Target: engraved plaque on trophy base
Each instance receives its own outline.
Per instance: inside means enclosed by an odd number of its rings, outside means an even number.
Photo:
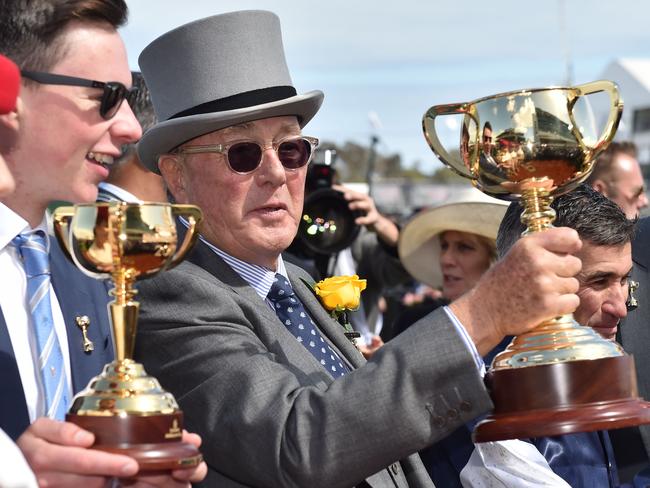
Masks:
[[[116,454],[128,455],[137,461],[141,471],[165,471],[195,467],[201,462],[202,457],[197,448],[191,444],[179,442],[182,434],[182,412],[167,415],[108,417],[68,414],[65,419],[95,434],[95,443],[92,448]]]

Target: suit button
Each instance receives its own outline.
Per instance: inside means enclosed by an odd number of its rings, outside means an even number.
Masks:
[[[467,401],[462,401],[459,406],[460,408],[460,410],[465,411],[467,412],[471,410],[471,403]]]
[[[399,467],[397,463],[393,463],[390,467],[391,470],[393,474],[397,475],[399,471]]]
[[[454,420],[458,418],[459,417],[459,413],[458,410],[454,409],[450,409],[447,413],[447,417],[452,420]]]
[[[441,416],[435,416],[433,419],[434,424],[435,426],[440,428],[444,426],[446,422],[444,418]]]

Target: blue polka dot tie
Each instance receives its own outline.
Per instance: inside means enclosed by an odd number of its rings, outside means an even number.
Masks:
[[[328,345],[319,332],[303,305],[295,295],[290,283],[282,274],[276,274],[273,284],[267,296],[269,300],[273,303],[276,314],[285,326],[296,338],[321,364],[333,377],[343,376],[348,370],[344,363],[335,351]]]
[[[50,277],[49,256],[47,251],[45,234],[41,231],[21,233],[11,241],[21,255],[27,279],[27,294],[28,306],[33,322],[38,349],[40,373],[44,388],[46,408],[46,417],[64,421],[68,397],[62,352],[55,331],[50,298]]]

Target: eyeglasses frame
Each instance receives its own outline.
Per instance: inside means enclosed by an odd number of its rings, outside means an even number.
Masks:
[[[234,140],[224,144],[215,144],[199,145],[180,147],[173,151],[172,154],[184,155],[191,154],[217,153],[225,155],[228,168],[233,172],[237,174],[244,175],[251,174],[259,168],[262,162],[264,151],[271,148],[278,154],[279,146],[286,141],[297,139],[304,139],[309,143],[311,148],[309,157],[307,161],[304,165],[297,168],[290,168],[283,166],[286,171],[295,171],[308,165],[313,158],[314,153],[319,143],[319,139],[315,137],[300,135],[294,135],[285,137],[270,144],[264,145],[255,140],[249,139]],[[228,158],[228,150],[233,146],[242,143],[256,143],[261,149],[261,156],[256,166],[253,170],[246,172],[241,172],[237,171],[232,167]]]
[[[100,116],[106,120],[109,120],[115,116],[119,110],[123,101],[127,99],[127,103],[131,104],[131,101],[138,91],[138,87],[133,87],[129,89],[122,83],[116,81],[102,82],[94,80],[51,73],[26,70],[21,70],[21,76],[41,84],[45,84],[67,86],[74,86],[96,88],[104,90],[102,96],[100,108]],[[113,114],[107,118],[108,110],[104,109],[104,101],[107,92],[107,88],[112,89],[111,87],[116,85],[122,89],[125,94],[118,103]]]

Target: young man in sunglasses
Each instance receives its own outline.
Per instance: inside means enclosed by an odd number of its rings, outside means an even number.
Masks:
[[[319,303],[310,286],[310,275],[282,260],[280,253],[293,241],[301,215],[306,167],[317,140],[301,135],[301,130],[319,109],[323,96],[318,90],[299,95],[293,88],[283,53],[279,21],[271,12],[243,11],[206,18],[177,28],[152,42],[140,56],[140,66],[151,92],[159,122],[139,142],[140,159],[152,171],[161,172],[176,202],[201,205],[204,213],[200,240],[186,260],[177,267],[140,284],[142,310],[135,355],[173,392],[184,410],[189,428],[203,435],[202,451],[209,465],[207,486],[324,487],[336,486],[421,487],[433,486],[415,452],[450,433],[454,428],[491,407],[475,359],[496,345],[505,334],[522,332],[547,317],[573,310],[577,304],[575,275],[580,262],[569,254],[581,246],[574,230],[557,229],[521,240],[502,264],[492,268],[471,294],[427,317],[376,352],[368,363],[346,338],[341,327]]]
[[[109,166],[120,153],[121,145],[137,140],[142,132],[128,104],[124,102],[132,82],[124,46],[116,29],[126,21],[127,9],[123,0],[1,0],[0,5],[0,52],[12,58],[23,71],[21,125],[15,143],[4,157],[16,183],[14,192],[0,198],[0,372],[0,427],[16,441],[42,486],[105,487],[112,477],[124,478],[138,475],[138,464],[131,458],[89,449],[95,439],[92,434],[62,420],[75,392],[81,390],[114,357],[106,309],[107,295],[102,284],[81,274],[65,257],[48,232],[45,210],[51,201],[93,202],[97,196],[97,184],[107,176]],[[188,477],[198,481],[203,477],[205,465],[194,471],[142,477],[129,481],[136,486],[189,486]],[[84,315],[89,318],[88,335],[95,349],[85,353],[77,320]],[[200,442],[196,436],[188,436],[195,443]]]

